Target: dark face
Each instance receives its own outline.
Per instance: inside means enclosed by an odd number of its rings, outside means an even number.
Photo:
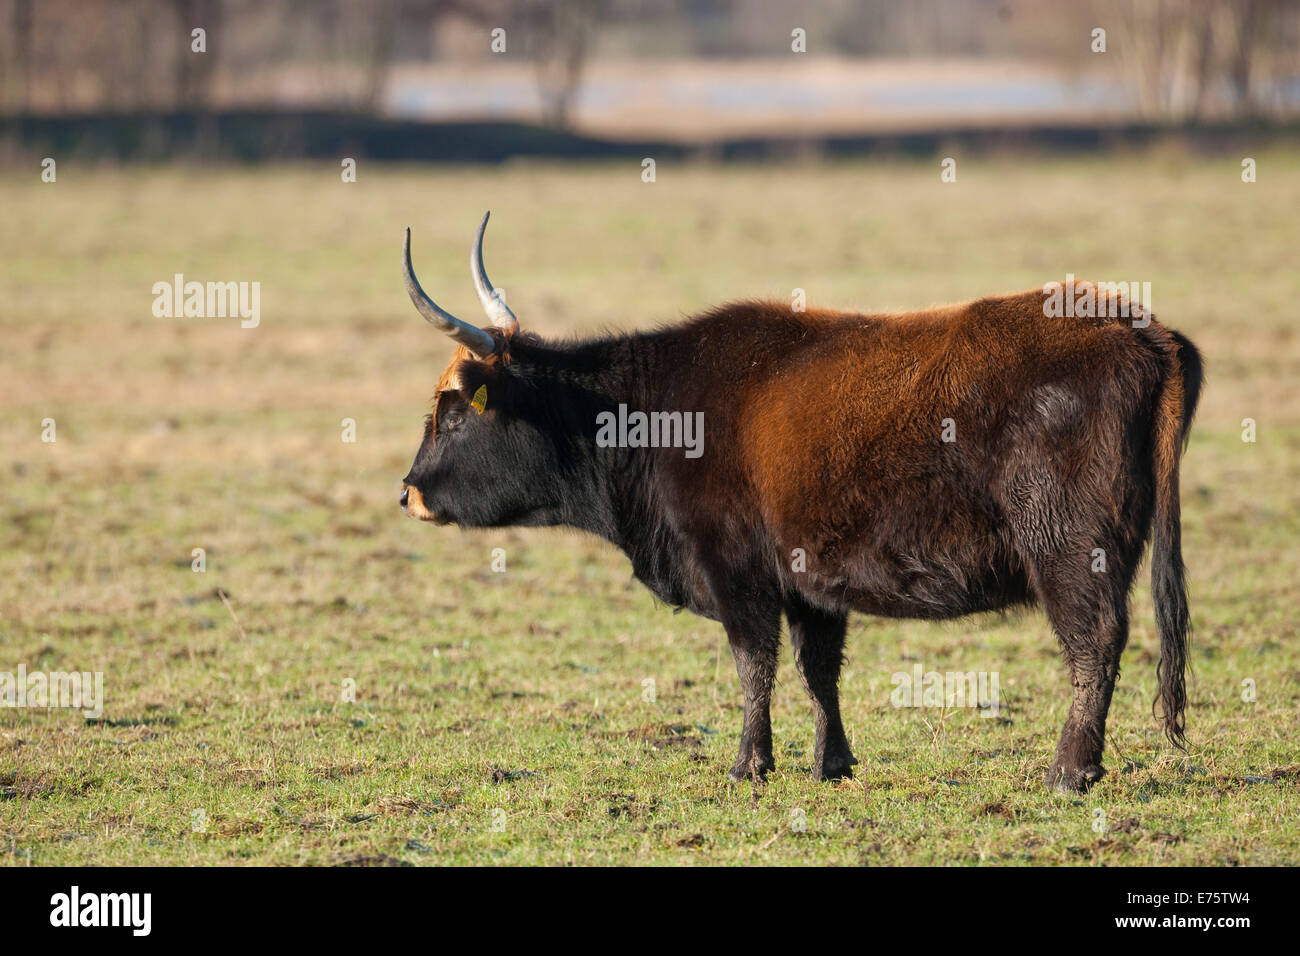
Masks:
[[[432,414],[426,420],[424,438],[405,480],[400,502],[407,515],[434,523],[478,527],[552,523],[556,504],[553,447],[517,400],[523,391],[508,372],[496,366],[475,361],[460,350],[440,380]]]

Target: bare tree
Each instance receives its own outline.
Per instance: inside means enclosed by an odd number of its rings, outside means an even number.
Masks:
[[[580,86],[582,72],[592,51],[596,36],[609,10],[609,0],[569,0],[563,3],[552,3],[545,0],[456,0],[455,10],[482,25],[506,28],[514,42],[519,43],[534,66],[544,122],[561,128],[569,124],[572,105]]]
[[[1218,3],[1203,0],[1104,0],[1094,5],[1097,17],[1112,37],[1110,51],[1116,55],[1134,91],[1141,111],[1152,118],[1205,119],[1212,113],[1238,117],[1254,116],[1263,111],[1262,87],[1276,84],[1277,76],[1264,76],[1261,63],[1270,63],[1277,72],[1294,71],[1294,63],[1281,62],[1281,54],[1295,39],[1285,31],[1288,18],[1295,19],[1300,7],[1294,0],[1230,0]]]
[[[10,19],[12,34],[10,41],[12,46],[11,67],[5,69],[6,80],[12,90],[11,101],[19,112],[25,112],[31,107],[32,68],[31,53],[34,34],[34,0],[13,0]]]
[[[1255,113],[1255,103],[1252,94],[1252,63],[1256,56],[1267,17],[1267,5],[1259,0],[1234,0],[1228,6],[1228,15],[1231,26],[1230,64],[1227,73],[1235,98],[1235,111],[1241,114]]]
[[[605,0],[575,0],[569,3],[542,6],[542,15],[536,18],[534,26],[537,31],[534,59],[545,122],[558,127],[567,127],[571,107],[579,86],[583,67],[589,54],[599,22],[606,9]]]

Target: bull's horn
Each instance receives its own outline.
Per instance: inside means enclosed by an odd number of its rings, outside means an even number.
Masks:
[[[485,231],[490,215],[490,211],[485,214],[478,229],[471,252],[471,273],[479,299],[492,324],[510,334],[516,333],[519,326],[518,320],[490,283],[483,264],[482,245]]]
[[[454,340],[464,346],[478,358],[486,358],[496,351],[496,342],[489,333],[457,318],[439,307],[424,291],[416,278],[412,267],[410,251],[410,227],[406,228],[403,255],[403,274],[406,290],[417,310],[428,322],[446,333]]]

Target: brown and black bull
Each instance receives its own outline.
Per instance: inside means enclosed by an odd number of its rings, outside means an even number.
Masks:
[[[813,704],[816,734],[814,774],[820,778],[848,777],[855,762],[841,721],[837,689],[849,612],[937,620],[1035,603],[1044,607],[1069,667],[1073,696],[1047,784],[1081,792],[1101,777],[1105,722],[1128,633],[1128,596],[1148,535],[1153,532],[1152,585],[1160,642],[1158,703],[1165,733],[1182,745],[1189,622],[1180,542],[1179,461],[1202,384],[1202,365],[1195,346],[1136,307],[1121,319],[1113,292],[1083,283],[1064,292],[1094,295],[1098,317],[1051,317],[1046,289],[921,311],[881,315],[790,308],[769,302],[730,303],[665,329],[578,341],[549,341],[522,331],[482,269],[484,219],[472,247],[471,274],[492,325],[480,329],[445,312],[425,294],[411,271],[409,229],[402,259],[407,290],[420,314],[460,344],[441,378],[400,502],[411,517],[468,527],[567,525],[601,536],[625,551],[639,580],[664,602],[723,623],[744,693],[743,732],[732,778],[757,780],[774,767],[769,710],[784,613],[799,674]],[[703,452],[695,458],[670,442],[598,441],[601,425],[628,411],[661,412],[660,425],[702,412]]]

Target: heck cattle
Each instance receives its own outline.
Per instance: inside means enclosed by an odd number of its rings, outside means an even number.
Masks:
[[[1163,728],[1175,745],[1183,744],[1188,617],[1180,543],[1179,462],[1202,383],[1201,357],[1189,340],[1150,318],[1117,318],[1113,291],[1082,283],[1064,292],[1096,295],[1095,317],[1060,317],[1043,289],[891,316],[790,308],[754,300],[721,306],[673,327],[582,341],[551,341],[522,331],[482,269],[484,219],[471,249],[471,275],[492,324],[480,329],[445,312],[424,293],[411,270],[409,229],[402,258],[406,287],[418,311],[460,344],[440,379],[419,451],[405,480],[400,504],[414,518],[469,527],[566,525],[601,535],[628,554],[636,576],[665,603],[719,621],[726,630],[744,693],[743,732],[732,778],[757,780],[774,767],[769,712],[784,613],[799,673],[816,715],[815,776],[848,777],[855,761],[841,722],[837,692],[848,612],[938,620],[1036,602],[1049,617],[1070,670],[1073,696],[1047,784],[1081,792],[1101,777],[1106,718],[1128,631],[1128,595],[1148,534],[1154,526],[1152,580],[1161,651],[1157,671]],[[643,442],[598,440],[600,430],[629,410],[703,416],[702,454]]]

